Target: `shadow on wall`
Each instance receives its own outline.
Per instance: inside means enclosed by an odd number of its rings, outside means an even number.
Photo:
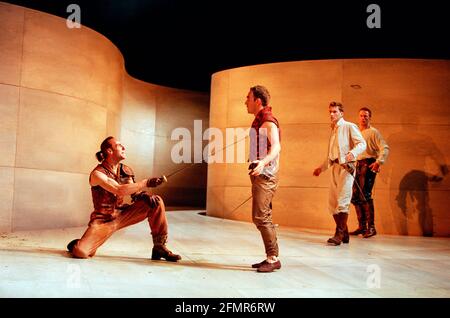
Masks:
[[[434,188],[442,186],[442,182],[449,172],[444,156],[435,144],[430,136],[418,132],[419,117],[415,115],[404,115],[402,119],[401,131],[390,135],[387,141],[390,147],[391,151],[387,167],[390,184],[390,200],[393,222],[399,234],[404,235],[414,235],[433,236],[435,232],[434,220],[437,216],[432,211],[429,190],[432,183]],[[392,224],[382,224],[387,228],[392,227]]]
[[[153,192],[162,196],[166,205],[170,206],[193,207],[200,209],[206,209],[206,191],[203,189],[175,187],[164,187],[160,189],[155,189]]]

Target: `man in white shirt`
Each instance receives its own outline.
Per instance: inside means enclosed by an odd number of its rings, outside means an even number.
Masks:
[[[330,238],[327,242],[333,245],[338,245],[349,242],[349,238],[347,224],[350,202],[352,195],[352,188],[354,180],[352,164],[356,159],[366,148],[366,143],[358,128],[354,123],[348,122],[343,119],[344,109],[342,103],[330,102],[329,109],[331,124],[331,132],[328,149],[328,155],[322,165],[315,169],[313,173],[314,176],[319,176],[322,172],[331,167],[331,178],[329,196],[329,212],[332,214],[336,224],[336,230],[334,236]]]

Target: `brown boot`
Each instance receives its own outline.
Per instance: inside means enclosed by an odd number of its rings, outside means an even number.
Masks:
[[[162,245],[153,246],[151,259],[154,260],[159,260],[162,258],[166,260],[167,261],[174,262],[178,262],[176,261],[181,260],[181,256],[173,253],[166,247],[167,246]]]
[[[342,228],[341,229],[340,215],[341,213],[337,214],[334,214],[333,217],[335,221],[336,225],[336,228],[334,236],[328,239],[327,243],[332,244],[336,246],[341,244],[344,234],[344,232]]]
[[[377,234],[376,229],[373,227],[369,227],[368,231],[365,233],[363,237],[366,238],[372,237],[373,236]]]
[[[348,217],[348,213],[338,213],[342,216],[340,216],[341,227],[343,230],[343,234],[342,243],[347,244],[349,243],[349,235],[347,223]]]
[[[366,218],[367,218],[368,228],[367,232],[363,235],[364,238],[368,238],[373,236],[377,234],[374,224],[374,206],[373,201],[374,200],[370,199],[365,206]]]
[[[268,272],[272,272],[281,268],[281,263],[279,259],[277,262],[271,263],[267,262],[258,267],[257,272],[262,272],[266,273]]]
[[[358,227],[356,230],[349,233],[351,235],[357,235],[361,234],[364,235],[367,230],[366,219],[365,213],[361,205],[357,204],[354,205],[357,216],[358,222]]]
[[[181,256],[173,253],[168,249],[165,245],[167,241],[167,235],[159,235],[157,236],[153,236],[154,248],[153,246],[151,259],[154,260],[159,260],[162,258],[166,260],[166,261],[175,262],[179,260],[181,260]]]
[[[262,262],[253,264],[250,266],[253,268],[258,268],[265,264],[266,262],[267,264],[267,260],[263,260]]]

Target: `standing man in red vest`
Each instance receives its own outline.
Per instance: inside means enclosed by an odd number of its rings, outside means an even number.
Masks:
[[[266,255],[266,259],[259,263],[252,265],[252,268],[257,268],[257,272],[272,272],[273,270],[281,268],[281,263],[278,258],[279,252],[275,227],[272,221],[272,200],[278,185],[279,155],[281,149],[280,140],[279,124],[277,119],[272,115],[272,109],[269,105],[270,95],[267,89],[262,86],[258,85],[250,88],[245,102],[248,113],[255,116],[250,132],[250,177],[252,185],[252,220],[260,232],[264,243]]]
[[[135,183],[133,169],[119,162],[125,159],[125,147],[112,136],[105,139],[100,146],[100,151],[95,154],[99,163],[90,174],[89,181],[91,188],[94,210],[91,214],[87,230],[80,239],[75,239],[68,244],[67,249],[75,258],[86,258],[94,256],[97,250],[112,234],[121,229],[147,219],[153,240],[152,260],[163,260],[175,262],[182,258],[171,252],[166,246],[168,234],[168,225],[165,213],[165,207],[161,197],[142,191],[149,187],[156,187],[163,182],[163,178],[148,178]],[[125,195],[131,195],[133,205],[122,204]]]

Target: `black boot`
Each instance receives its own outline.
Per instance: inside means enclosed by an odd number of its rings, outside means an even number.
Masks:
[[[341,213],[337,213],[339,214],[334,214],[333,217],[334,219],[336,224],[336,228],[334,236],[328,239],[327,243],[335,245],[335,246],[340,245],[344,236],[344,232],[342,228],[341,227],[340,214],[343,214]]]
[[[363,235],[364,238],[368,238],[373,236],[377,234],[374,224],[374,206],[373,201],[374,200],[370,199],[365,206],[366,216],[368,224],[368,228],[367,232]]]
[[[366,220],[365,213],[363,210],[362,206],[358,204],[356,204],[354,205],[357,216],[358,222],[358,227],[355,231],[348,233],[351,235],[357,235],[361,234],[364,235],[367,230]]]
[[[79,240],[80,239],[75,239],[71,241],[67,246],[67,250],[70,252],[72,252],[73,248],[75,245]]]
[[[151,259],[154,260],[159,260],[162,258],[166,260],[167,261],[174,262],[178,262],[176,261],[181,260],[181,256],[173,253],[168,249],[165,245],[167,241],[167,235],[160,235],[156,236],[153,236],[154,248],[153,246]]]

